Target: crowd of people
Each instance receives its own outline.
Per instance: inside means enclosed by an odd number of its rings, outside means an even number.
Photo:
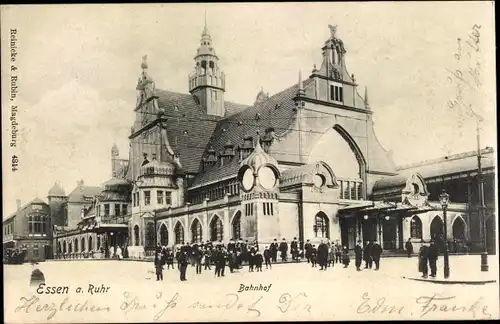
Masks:
[[[6,264],[22,264],[25,262],[25,258],[27,253],[27,249],[22,249],[21,251],[18,249],[11,249],[9,248],[4,251],[4,257],[3,263]]]
[[[180,281],[186,281],[186,272],[189,265],[195,269],[197,275],[205,271],[214,271],[214,276],[224,277],[227,266],[231,273],[240,271],[244,265],[248,265],[248,272],[261,272],[263,268],[272,269],[272,264],[277,263],[279,257],[281,262],[299,262],[305,258],[312,268],[319,266],[323,272],[337,263],[342,263],[345,268],[349,266],[350,260],[347,247],[341,245],[338,240],[334,243],[326,239],[321,241],[317,247],[308,240],[303,246],[303,250],[295,237],[289,244],[284,237],[280,243],[275,238],[269,246],[265,246],[264,251],[260,251],[258,243],[232,239],[227,245],[220,242],[214,242],[183,244],[179,245],[172,249],[158,245],[155,252],[154,263],[157,281],[163,280],[163,271],[177,268],[180,273]],[[365,248],[361,248],[361,240],[355,248],[356,269],[361,272],[361,259],[365,260],[365,268],[371,269],[374,262],[375,270],[379,270],[382,249],[378,243],[366,242]],[[177,266],[173,267],[175,262]]]

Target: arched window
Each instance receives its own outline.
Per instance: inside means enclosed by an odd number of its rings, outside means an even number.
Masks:
[[[213,61],[210,61],[209,63],[209,67],[212,71],[214,69],[215,65]]]
[[[165,224],[162,224],[160,227],[160,245],[165,246],[169,245],[168,244],[168,232],[167,228]]]
[[[316,238],[329,238],[329,220],[327,216],[322,212],[320,212],[316,214],[314,223],[313,228],[314,233]]]
[[[89,238],[88,245],[88,249],[89,253],[91,251],[93,251],[93,247],[92,242],[93,244],[92,237],[91,235]]]
[[[191,228],[192,242],[195,243],[201,243],[202,241],[202,228],[201,224],[197,218],[196,217],[192,223]]]
[[[70,241],[68,244],[68,253],[72,253],[73,252],[72,248],[72,244]]]
[[[184,244],[184,229],[180,222],[177,222],[174,229],[175,235],[175,244]]]
[[[232,223],[232,238],[236,240],[240,238],[241,236],[241,213],[239,210],[233,218]]]
[[[444,229],[444,225],[442,219],[438,216],[436,215],[432,221],[430,227],[431,239],[433,239],[434,240],[443,238],[442,236],[444,232],[443,227]]]
[[[211,241],[222,241],[223,237],[223,224],[219,217],[216,214],[212,219],[210,223],[210,237]]]
[[[418,216],[413,216],[411,220],[410,226],[410,230],[411,238],[418,239],[422,239],[422,222]]]
[[[457,217],[454,221],[452,227],[453,233],[453,238],[459,240],[464,240],[465,238],[465,224],[462,218],[461,217]]]
[[[134,246],[139,246],[140,240],[139,226],[137,225],[135,225],[134,228]]]
[[[98,234],[97,239],[96,250],[100,250],[101,246],[101,239],[99,235]]]
[[[63,243],[63,253],[67,253],[67,244],[65,240]]]
[[[75,252],[78,252],[79,250],[79,246],[78,242],[79,244],[78,238],[75,238],[74,242],[74,246]]]
[[[34,217],[35,219],[34,224],[35,230],[34,228],[34,233],[38,233],[37,234],[41,232],[40,220],[40,216],[39,215],[35,215]]]
[[[81,241],[81,252],[85,252],[86,247],[85,244],[85,238],[82,238]]]
[[[57,245],[57,250],[58,248],[57,253],[61,253],[62,251],[61,242],[59,241]]]

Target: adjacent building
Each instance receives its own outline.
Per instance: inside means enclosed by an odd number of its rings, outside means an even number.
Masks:
[[[17,199],[17,210],[3,220],[3,244],[4,254],[6,249],[16,249],[20,251],[24,250],[26,252],[25,257],[25,261],[42,261],[52,257],[52,247],[51,240],[52,236],[51,225],[51,215],[49,205],[40,199],[36,198],[31,201],[21,206],[21,201]]]

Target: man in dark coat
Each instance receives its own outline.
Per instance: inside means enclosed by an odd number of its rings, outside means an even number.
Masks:
[[[372,258],[375,264],[375,270],[379,270],[380,261],[380,257],[383,251],[381,247],[377,241],[376,240],[371,248],[371,250]]]
[[[180,280],[183,281],[187,281],[186,277],[186,273],[188,265],[188,261],[189,255],[188,257],[188,252],[184,251],[186,252],[181,252],[179,256],[180,272]]]
[[[155,253],[154,265],[155,265],[157,281],[163,281],[163,265],[164,265],[162,253],[161,252],[157,253],[159,252]]]
[[[309,239],[307,239],[306,244],[304,246],[305,252],[305,256],[307,260],[307,263],[309,263],[311,258],[312,250],[312,244],[311,244]]]
[[[196,274],[201,274],[202,272],[202,265],[203,251],[200,249],[196,249],[194,252],[195,259],[196,265]]]
[[[316,267],[317,259],[317,253],[318,253],[315,245],[312,245],[311,252],[311,261],[312,267]]]
[[[361,246],[362,241],[358,241],[357,244],[354,249],[355,255],[355,263],[357,271],[361,271],[361,268],[360,270],[363,254],[363,249]]]
[[[439,253],[439,252],[438,248],[434,241],[431,241],[431,243],[428,249],[428,259],[429,265],[431,272],[430,276],[435,278],[437,270],[437,265],[436,265]]]
[[[342,247],[339,241],[340,240],[337,240],[334,246],[335,259],[335,263],[341,263],[342,261]]]
[[[372,268],[372,261],[373,263],[371,251],[372,245],[370,241],[367,241],[365,246],[364,251],[363,258],[365,262],[365,269]]]
[[[411,238],[408,238],[407,242],[405,244],[405,248],[407,252],[408,255],[408,259],[409,257],[410,259],[413,252],[413,246],[411,242]]]
[[[272,268],[271,263],[271,252],[267,246],[266,246],[263,254],[264,256],[265,263],[266,267],[267,270],[268,268],[269,265],[269,268]]]
[[[280,242],[279,248],[281,256],[282,262],[288,261],[287,260],[288,244],[285,239],[284,237],[281,243]]]
[[[346,246],[343,247],[342,258],[342,263],[344,264],[344,268],[347,268],[350,262],[350,259],[348,254],[348,250]]]
[[[328,265],[328,247],[322,240],[318,247],[318,262],[321,268],[319,269],[322,270],[326,270],[326,269]]]
[[[293,240],[291,243],[291,251],[292,259],[296,261],[298,260],[298,244],[297,239],[295,236]]]
[[[229,253],[231,253],[235,251],[236,245],[234,239],[231,239],[227,246],[227,249]]]
[[[273,242],[270,246],[271,256],[272,254],[272,260],[274,263],[277,262],[277,259],[278,245],[276,237]]]
[[[425,244],[420,247],[418,258],[418,268],[419,272],[422,272],[422,278],[427,278],[428,276],[428,248]]]

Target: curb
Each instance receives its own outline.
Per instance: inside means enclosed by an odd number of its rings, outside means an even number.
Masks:
[[[482,285],[490,283],[495,283],[496,281],[495,279],[491,280],[478,280],[474,281],[454,280],[433,279],[416,278],[412,277],[405,277],[403,276],[402,278],[416,281],[433,283],[436,284],[445,284],[443,285],[450,284],[455,284],[476,285]]]

